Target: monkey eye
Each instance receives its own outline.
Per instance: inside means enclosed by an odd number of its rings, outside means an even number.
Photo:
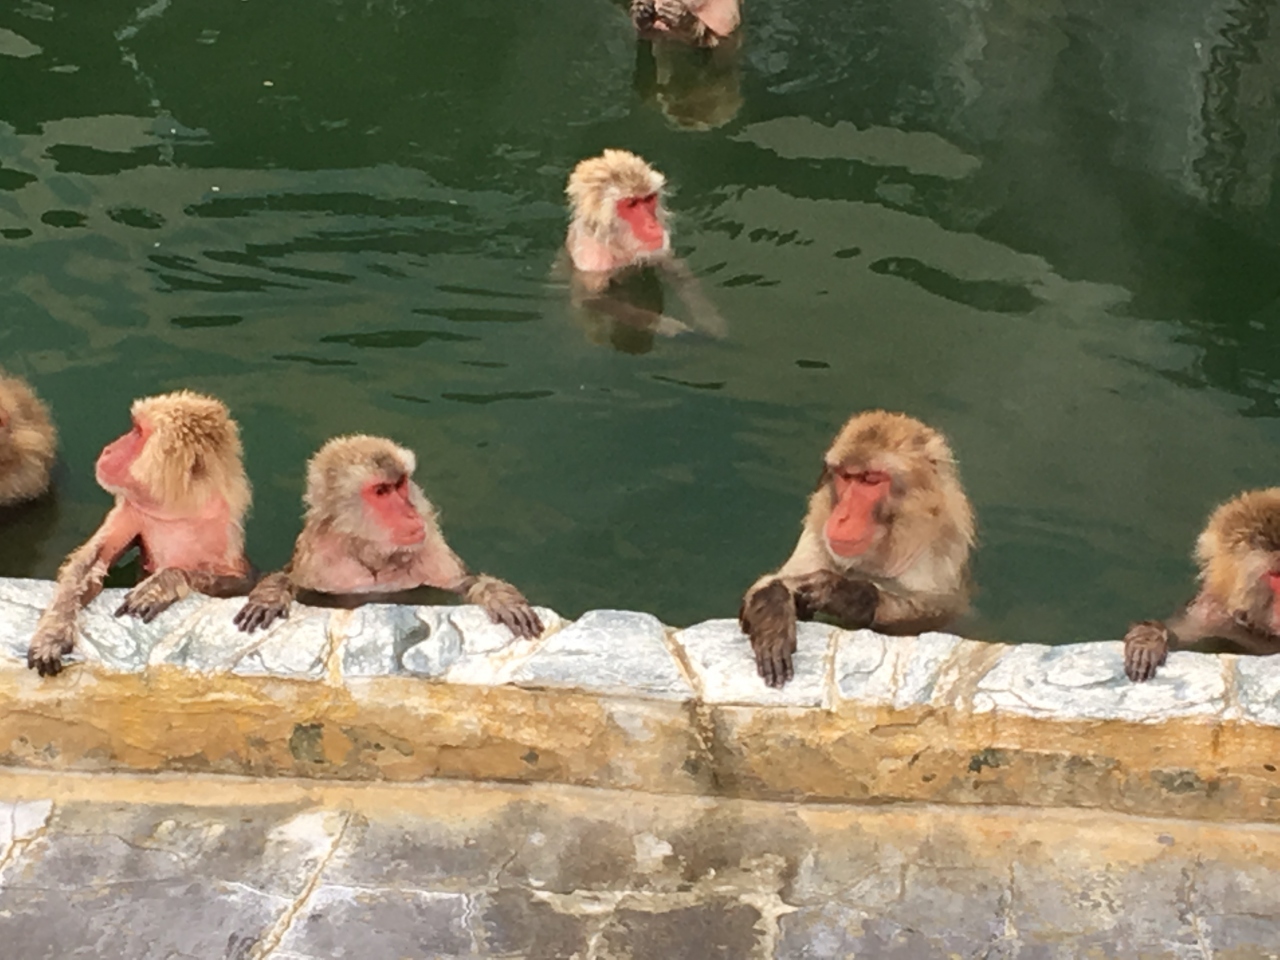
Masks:
[[[385,497],[391,494],[394,489],[394,485],[390,483],[384,482],[374,486],[373,491],[376,497]]]

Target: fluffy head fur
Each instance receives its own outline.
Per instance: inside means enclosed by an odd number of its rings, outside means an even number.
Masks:
[[[7,505],[37,497],[47,490],[56,453],[57,435],[47,407],[23,380],[0,372],[0,505]]]
[[[601,156],[580,161],[569,177],[565,192],[569,199],[574,223],[595,239],[606,242],[617,223],[616,202],[629,197],[642,197],[657,193],[660,197],[656,213],[660,223],[665,224],[666,212],[661,200],[666,178],[638,156],[625,150],[606,149]]]
[[[1198,539],[1195,552],[1205,589],[1230,610],[1245,610],[1251,607],[1261,586],[1261,579],[1267,572],[1280,571],[1280,487],[1244,492],[1216,508]]]
[[[222,495],[234,520],[241,522],[251,501],[251,489],[244,469],[238,427],[224,404],[215,398],[184,390],[136,400],[130,409],[134,417],[149,424],[153,432],[132,467],[132,476],[154,494],[160,502],[170,507],[197,508],[213,495]]]
[[[956,576],[961,575],[976,536],[973,511],[961,485],[952,452],[944,436],[921,422],[904,414],[875,410],[857,414],[844,425],[825,456],[824,478],[810,505],[823,525],[833,509],[832,496],[825,478],[837,468],[886,471],[891,477],[891,495],[883,504],[880,520],[889,526],[885,546],[866,559],[881,566],[880,575],[900,576],[904,569],[929,549],[949,557]]]
[[[386,438],[364,435],[350,435],[333,438],[326,442],[308,462],[305,498],[307,526],[320,524],[336,532],[366,538],[371,534],[365,525],[361,490],[371,480],[394,483],[402,477],[410,478],[410,501],[424,519],[434,520],[434,511],[422,491],[411,479],[416,467],[416,458],[413,452]]]

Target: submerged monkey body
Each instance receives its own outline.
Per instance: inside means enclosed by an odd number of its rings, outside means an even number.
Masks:
[[[234,622],[249,633],[287,615],[300,589],[336,599],[384,596],[427,586],[446,589],[484,607],[492,620],[508,627],[517,636],[531,637],[542,633],[542,623],[518,588],[494,577],[470,573],[445,541],[434,507],[411,477],[417,464],[414,454],[389,439],[358,434],[329,440],[308,463],[304,527],[297,540],[291,561],[283,570],[264,577],[254,588]]]
[[[950,448],[942,436],[920,422],[901,414],[872,410],[849,419],[825,456],[822,477],[810,500],[800,536],[792,555],[778,570],[759,579],[745,595],[738,619],[751,642],[761,677],[771,686],[781,686],[793,676],[792,655],[796,648],[796,620],[825,614],[848,628],[872,627],[885,633],[906,634],[944,627],[967,609],[969,588],[969,555],[975,539],[974,514],[959,482]]]
[[[1255,655],[1280,654],[1280,487],[1242,493],[1215,509],[1197,540],[1195,554],[1199,569],[1200,590],[1192,601],[1167,621],[1148,620],[1132,624],[1124,639],[1125,673],[1132,681],[1141,682],[1150,679],[1165,662],[1170,649],[1186,649],[1211,639],[1226,641],[1239,652]]]

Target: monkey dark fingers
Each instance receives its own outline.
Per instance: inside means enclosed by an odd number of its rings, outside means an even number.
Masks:
[[[250,603],[245,604],[234,616],[233,621],[242,632],[252,633],[259,629],[264,628],[277,618],[284,618],[288,612],[288,606],[263,603]]]

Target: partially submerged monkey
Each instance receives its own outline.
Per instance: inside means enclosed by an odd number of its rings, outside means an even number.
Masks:
[[[244,470],[237,426],[220,400],[184,391],[134,401],[131,431],[103,448],[96,465],[96,481],[117,499],[114,506],[89,540],[67,557],[59,572],[52,602],[40,617],[28,651],[28,666],[47,676],[60,672],[63,657],[73,649],[78,611],[100,593],[107,570],[133,545],[140,548],[144,570],[150,575],[128,593],[115,615],[132,614],[147,622],[192,590],[216,596],[242,595],[252,586],[253,572],[244,554],[242,524],[252,496]]]
[[[855,415],[845,424],[826,453],[821,478],[810,499],[801,534],[792,555],[780,569],[759,579],[746,593],[739,614],[740,625],[751,641],[759,674],[769,686],[781,686],[792,678],[797,619],[810,619],[821,612],[850,629],[869,627],[890,634],[913,634],[945,626],[968,607],[969,555],[975,539],[974,513],[960,483],[951,450],[942,434],[904,414],[876,410]]]
[[[643,37],[651,39],[669,39],[704,47],[714,47],[736,30],[740,23],[739,0],[631,0],[630,7],[631,18],[638,33]]]
[[[672,255],[666,208],[662,201],[666,178],[638,156],[624,150],[606,149],[601,156],[580,161],[567,180],[566,193],[570,203],[571,219],[565,244],[573,269],[572,287],[574,303],[600,312],[621,324],[647,332],[669,336],[690,330],[685,323],[628,299],[628,288],[647,267],[659,270],[685,304],[696,327],[713,336],[723,336],[727,330],[723,318],[703,294],[691,270]]]
[[[1130,680],[1140,682],[1150,679],[1165,662],[1169,650],[1189,647],[1208,638],[1225,640],[1242,653],[1260,655],[1280,653],[1280,487],[1242,493],[1216,508],[1196,543],[1195,556],[1199,566],[1200,592],[1183,610],[1165,622],[1150,620],[1132,624],[1124,639],[1125,671]]]
[[[287,615],[297,591],[304,590],[342,597],[367,598],[428,586],[450,590],[485,608],[492,620],[508,627],[517,637],[535,637],[543,631],[541,620],[517,588],[492,576],[471,574],[443,538],[434,508],[412,477],[417,462],[413,453],[385,438],[359,435],[329,439],[308,463],[304,523],[289,564],[282,571],[268,575],[259,582],[234,620],[240,629],[251,632]]]
[[[57,434],[47,407],[24,380],[0,372],[0,508],[36,498],[48,491],[51,470],[56,457]]]

